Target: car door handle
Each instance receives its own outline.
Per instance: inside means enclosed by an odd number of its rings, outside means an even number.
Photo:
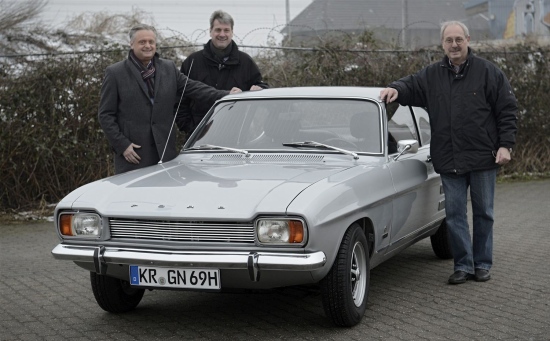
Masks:
[[[426,161],[424,162],[430,163],[432,160],[431,155],[428,155]]]

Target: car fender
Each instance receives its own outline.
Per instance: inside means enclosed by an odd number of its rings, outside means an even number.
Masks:
[[[374,167],[361,165],[333,175],[310,186],[296,197],[288,207],[287,215],[299,215],[304,217],[308,226],[310,238],[306,246],[306,251],[322,250],[326,252],[327,266],[313,274],[318,279],[323,278],[329,270],[335,258],[343,237],[348,227],[355,222],[365,218],[370,219],[374,227],[374,247],[371,253],[384,249],[389,242],[389,238],[383,236],[383,231],[391,226],[392,199],[395,193],[390,173],[387,167]],[[361,193],[368,193],[368,195],[361,195]]]

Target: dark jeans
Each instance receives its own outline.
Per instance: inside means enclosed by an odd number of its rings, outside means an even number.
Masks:
[[[493,237],[493,226],[494,220],[493,211],[497,169],[474,171],[461,175],[451,174],[441,174],[445,197],[446,220],[448,228],[454,261],[454,271],[464,271],[473,275],[476,269],[490,269],[492,265]],[[473,240],[471,239],[467,215],[467,193],[469,187],[473,217]]]

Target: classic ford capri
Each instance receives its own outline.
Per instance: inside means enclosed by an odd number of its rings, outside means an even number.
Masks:
[[[325,313],[338,326],[352,326],[360,322],[367,306],[370,270],[421,239],[429,237],[436,256],[443,259],[451,258],[445,221],[444,196],[439,175],[434,172],[429,153],[431,136],[428,113],[421,107],[387,106],[379,98],[380,88],[346,87],[302,87],[249,91],[224,97],[215,104],[173,160],[90,183],[75,190],[60,201],[55,210],[55,226],[61,242],[51,251],[56,259],[72,261],[90,273],[91,288],[99,306],[106,311],[116,313],[130,311],[138,305],[146,289],[220,291],[231,289],[265,289],[301,285],[319,285]]]

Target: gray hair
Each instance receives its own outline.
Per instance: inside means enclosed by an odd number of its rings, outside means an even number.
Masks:
[[[129,34],[130,42],[132,43],[134,39],[135,33],[142,30],[147,30],[152,32],[155,34],[155,38],[157,36],[157,32],[155,28],[152,26],[145,24],[139,24],[134,26],[130,29]]]
[[[212,29],[214,24],[214,21],[217,20],[221,23],[230,25],[232,30],[233,30],[234,25],[234,21],[231,15],[226,12],[222,10],[218,10],[214,12],[213,12],[210,18],[210,29]]]
[[[441,37],[441,40],[443,40],[444,34],[444,32],[447,27],[456,25],[461,27],[462,28],[465,35],[465,37],[469,37],[469,31],[466,25],[463,23],[459,21],[446,21],[441,24],[441,29],[440,33]]]

